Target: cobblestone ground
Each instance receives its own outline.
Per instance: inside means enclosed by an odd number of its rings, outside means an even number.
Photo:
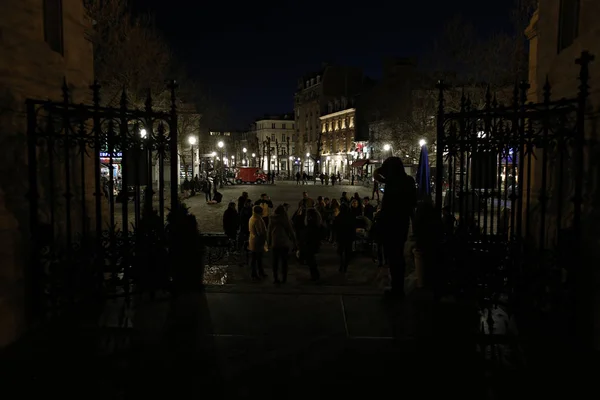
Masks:
[[[295,182],[278,182],[274,185],[246,185],[226,186],[220,190],[225,199],[219,204],[206,204],[204,195],[197,195],[184,201],[197,218],[201,232],[222,232],[222,216],[230,200],[235,202],[244,190],[254,202],[263,193],[268,194],[276,207],[284,203],[290,203],[290,212],[294,211],[302,196],[302,191],[307,191],[310,197],[315,199],[319,196],[334,198],[340,198],[343,191],[353,194],[357,191],[361,197],[371,195],[371,188],[355,185],[343,185],[329,186],[311,183],[297,186]],[[317,258],[321,274],[319,285],[366,286],[377,288],[386,287],[389,283],[387,269],[378,267],[371,248],[359,248],[346,274],[338,273],[339,259],[334,245],[325,242]],[[272,285],[271,256],[268,252],[264,258],[264,265],[269,277],[261,282],[251,282],[250,272],[246,256],[243,252],[239,254],[231,254],[219,263],[228,265],[207,265],[206,282],[210,284],[251,283],[257,286]],[[310,279],[308,268],[300,263],[295,256],[291,254],[287,286],[315,285]]]

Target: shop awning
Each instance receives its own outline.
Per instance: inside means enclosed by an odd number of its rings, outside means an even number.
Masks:
[[[367,159],[359,159],[361,160],[357,160],[351,164],[351,167],[354,168],[359,168],[364,166],[368,164],[369,162],[369,160]]]

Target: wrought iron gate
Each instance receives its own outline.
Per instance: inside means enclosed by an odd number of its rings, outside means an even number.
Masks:
[[[52,316],[93,304],[109,296],[121,296],[130,293],[134,280],[155,279],[164,267],[164,226],[166,203],[174,208],[178,201],[176,84],[173,80],[168,87],[170,91],[170,112],[154,111],[152,96],[148,94],[143,111],[129,108],[127,94],[123,90],[119,107],[105,107],[100,105],[100,87],[96,83],[92,87],[93,101],[91,105],[74,104],[65,81],[62,101],[27,100],[30,224],[32,234],[31,267],[30,271],[32,307],[39,315]]]
[[[451,279],[458,281],[461,293],[471,292],[478,300],[495,304],[522,289],[543,293],[551,285],[564,286],[564,272],[571,273],[568,260],[575,260],[581,232],[585,109],[588,96],[588,64],[593,58],[585,51],[577,62],[580,66],[579,91],[577,98],[552,100],[549,81],[543,88],[543,101],[536,104],[526,102],[529,85],[523,82],[515,86],[510,105],[503,105],[487,90],[482,108],[474,106],[474,102],[463,92],[459,112],[445,112],[444,101],[448,88],[441,81],[438,86],[439,93],[437,139],[436,206],[447,222],[457,220],[456,228],[447,232],[447,252],[445,262],[453,268]],[[539,288],[535,282],[544,281]]]

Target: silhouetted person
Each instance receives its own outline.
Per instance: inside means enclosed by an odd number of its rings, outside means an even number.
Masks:
[[[224,232],[229,238],[231,240],[235,241],[236,239],[240,221],[238,213],[236,210],[236,206],[234,202],[230,202],[228,206],[223,215],[223,228]]]
[[[306,210],[306,225],[303,234],[303,244],[301,248],[304,254],[303,258],[308,266],[311,274],[311,280],[315,281],[319,280],[320,276],[317,264],[316,255],[319,251],[323,234],[321,217],[317,211],[313,208]]]
[[[391,289],[390,294],[400,297],[404,297],[404,281],[405,269],[404,248],[408,235],[411,217],[414,213],[414,209],[416,205],[416,187],[414,179],[406,174],[401,158],[391,157],[384,161],[383,165],[375,171],[375,179],[380,182],[385,183],[386,187],[381,206],[380,225],[385,254],[388,258],[391,280]]]
[[[248,199],[248,193],[246,192],[242,192],[242,195],[238,198],[237,209],[240,213],[245,204],[247,199]]]
[[[345,204],[340,206],[340,212],[335,218],[333,224],[337,246],[337,251],[340,258],[340,263],[339,272],[346,272],[349,264],[352,253],[352,246],[356,235],[355,222],[356,221],[355,217],[351,214],[347,205]]]
[[[378,201],[380,200],[379,187],[379,183],[376,179],[373,183],[373,189],[372,193],[371,200],[374,200],[376,195]]]
[[[208,179],[204,181],[203,185],[203,189],[202,189],[205,194],[206,203],[212,200],[212,185],[210,179]]]

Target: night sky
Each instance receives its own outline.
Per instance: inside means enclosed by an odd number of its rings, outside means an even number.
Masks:
[[[157,25],[171,45],[175,54],[186,66],[191,75],[209,87],[213,95],[221,99],[228,106],[231,129],[243,129],[258,116],[268,113],[292,112],[293,108],[293,97],[298,77],[319,69],[323,61],[361,66],[370,77],[377,78],[380,73],[382,58],[387,56],[406,57],[418,57],[428,50],[446,20],[457,14],[473,22],[482,35],[507,27],[512,0],[489,1],[473,0],[426,0],[410,2],[353,1],[276,1],[248,2],[181,0],[137,0],[138,4],[156,14]]]

